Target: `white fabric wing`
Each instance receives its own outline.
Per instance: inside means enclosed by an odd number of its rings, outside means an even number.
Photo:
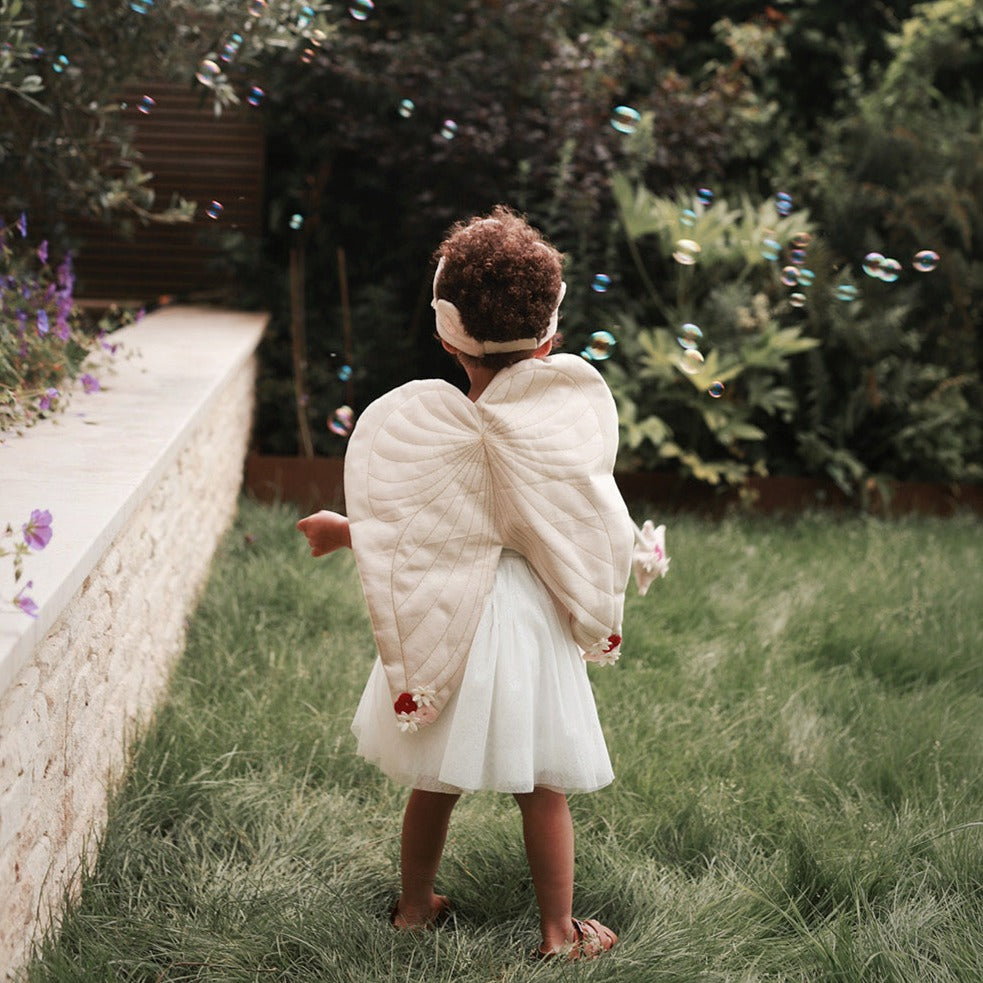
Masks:
[[[597,371],[577,356],[563,355],[527,360],[498,373],[476,403],[449,384],[436,379],[410,383],[377,400],[360,416],[346,455],[345,490],[353,547],[377,643],[394,699],[405,710],[412,695],[422,712],[412,714],[414,726],[434,718],[459,682],[503,546],[522,552],[570,617],[575,640],[586,650],[596,652],[620,631],[625,588],[632,558],[633,527],[612,475],[617,446],[617,417],[611,393]]]

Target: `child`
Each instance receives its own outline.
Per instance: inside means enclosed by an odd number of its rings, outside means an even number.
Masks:
[[[577,355],[550,355],[562,296],[561,255],[520,217],[500,205],[489,216],[456,224],[438,249],[433,301],[440,344],[461,363],[471,384],[466,396],[443,380],[412,381],[371,404],[359,418],[346,454],[345,489],[349,517],[323,510],[298,522],[316,557],[345,545],[353,548],[380,652],[351,725],[361,754],[392,778],[412,787],[401,828],[401,893],[391,913],[392,925],[402,929],[432,926],[448,913],[449,901],[433,890],[452,809],[462,792],[486,789],[513,793],[521,811],[525,847],[540,914],[541,941],[535,957],[593,958],[615,945],[618,936],[598,921],[573,919],[574,837],[566,792],[598,790],[614,779],[584,661],[613,662],[618,656],[624,593],[632,562],[633,526],[612,476],[617,443],[617,418],[612,396],[596,370]]]

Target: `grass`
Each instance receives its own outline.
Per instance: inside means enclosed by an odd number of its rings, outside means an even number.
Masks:
[[[348,726],[374,651],[351,555],[312,561],[293,528],[294,512],[243,501],[237,525],[221,546],[165,706],[135,749],[131,772],[115,799],[99,857],[57,938],[45,940],[24,975],[30,981],[94,980],[185,981],[520,981],[556,978],[632,981],[980,981],[983,975],[983,526],[975,519],[881,521],[808,515],[789,521],[734,518],[715,524],[684,516],[668,519],[672,571],[642,599],[630,587],[623,659],[615,669],[591,671],[617,777],[611,789],[570,799],[578,834],[577,913],[601,917],[622,935],[616,952],[591,965],[532,964],[523,956],[537,940],[535,907],[523,855],[517,810],[509,797],[485,793],[463,798],[455,814],[439,884],[455,900],[456,928],[420,935],[395,934],[384,919],[395,892],[399,826],[405,793],[355,756]]]

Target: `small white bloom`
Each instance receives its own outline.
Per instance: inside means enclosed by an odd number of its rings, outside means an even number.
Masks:
[[[632,558],[632,569],[639,595],[645,595],[652,581],[657,577],[665,577],[669,568],[670,560],[665,551],[665,524],[655,527],[651,520],[645,520],[641,529],[635,528],[635,539],[636,543]]]
[[[419,726],[418,719],[415,713],[401,713],[397,715],[397,725],[400,731],[404,733],[416,733]]]
[[[620,636],[613,635],[599,640],[586,649],[582,655],[584,661],[600,665],[611,665],[617,662],[620,656],[620,650],[621,640]]]
[[[436,691],[434,687],[427,685],[415,687],[411,692],[414,700],[418,707],[432,706],[436,696]]]

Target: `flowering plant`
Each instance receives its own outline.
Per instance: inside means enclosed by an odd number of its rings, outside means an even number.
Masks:
[[[119,347],[108,340],[108,332],[132,320],[135,316],[112,311],[94,325],[76,306],[73,293],[75,280],[70,254],[66,254],[53,269],[46,239],[33,248],[27,246],[28,220],[23,212],[13,225],[6,225],[0,217],[0,432],[31,425],[39,419],[65,408],[69,398],[66,383],[79,377],[86,392],[96,392],[101,386],[96,376],[82,370],[84,361],[95,352],[108,359]]]
[[[51,514],[48,510],[34,509],[28,521],[21,526],[22,539],[14,541],[15,534],[13,526],[9,522],[0,539],[0,558],[12,555],[15,585],[19,582],[23,574],[23,559],[32,551],[41,551],[47,546],[53,535]],[[38,610],[37,603],[25,592],[33,587],[33,581],[29,581],[14,594],[11,602],[13,606],[31,617],[36,617]],[[2,542],[6,539],[14,540],[10,547],[6,547]]]

